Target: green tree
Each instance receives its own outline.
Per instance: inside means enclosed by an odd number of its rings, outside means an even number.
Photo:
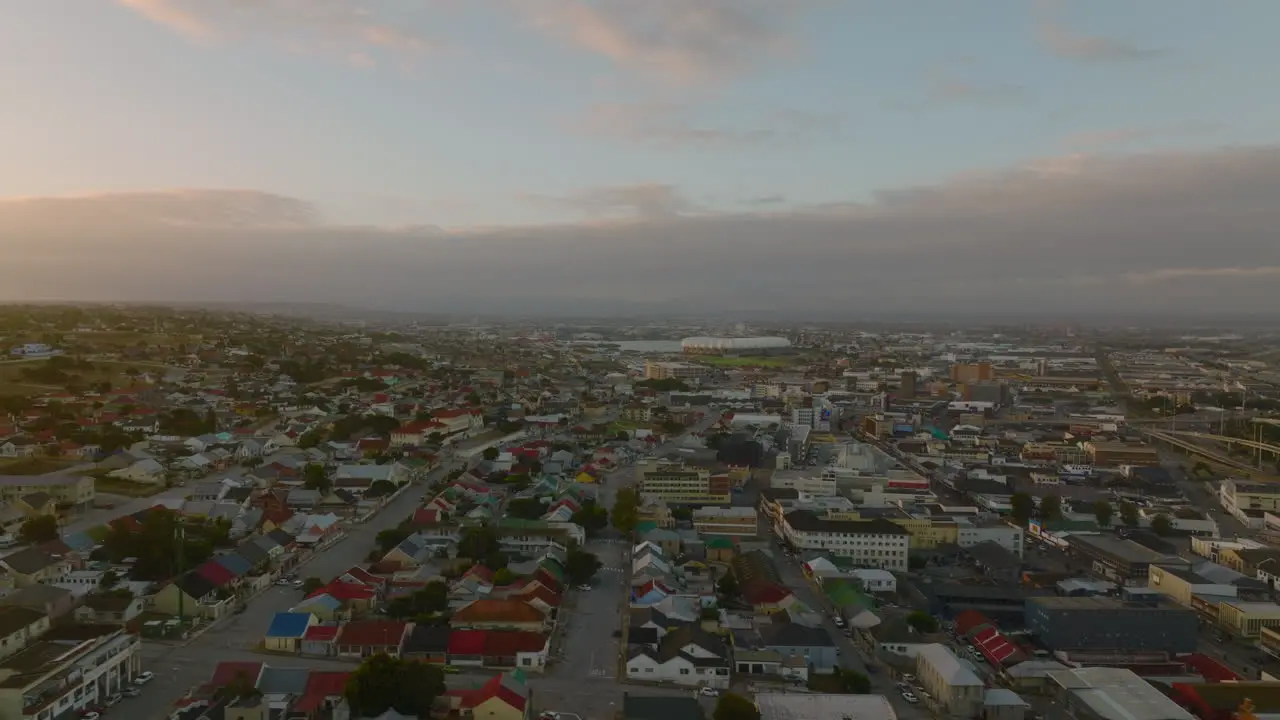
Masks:
[[[716,587],[718,593],[720,597],[726,600],[730,600],[735,599],[740,596],[741,590],[737,581],[733,574],[727,573],[718,580]]]
[[[617,491],[611,514],[611,520],[614,528],[624,534],[629,534],[633,531],[638,520],[639,496],[633,488],[624,488]]]
[[[135,580],[163,580],[173,577],[182,569],[192,569],[199,566],[212,555],[215,546],[225,534],[226,528],[215,523],[192,520],[185,520],[172,511],[162,508],[153,508],[137,523],[117,522],[103,540],[101,555],[112,562],[119,562],[126,558],[137,558],[130,575]]]
[[[323,495],[328,493],[332,487],[332,483],[324,466],[318,463],[311,463],[305,466],[303,474],[304,483],[306,488],[317,490]]]
[[[494,573],[493,581],[493,585],[497,587],[502,587],[510,585],[517,580],[514,572],[508,568],[502,568]]]
[[[499,569],[489,564],[489,560],[500,554],[501,550],[499,539],[495,531],[487,527],[472,527],[464,530],[458,545],[458,555],[476,562],[483,562],[493,570]],[[503,561],[500,565],[506,565]]]
[[[1157,515],[1152,519],[1150,527],[1153,532],[1160,536],[1166,536],[1173,532],[1173,524],[1170,518],[1165,514],[1162,513]]]
[[[393,599],[387,608],[387,614],[392,617],[400,619],[406,619],[425,618],[442,613],[448,609],[448,587],[444,582],[433,581],[414,593]]]
[[[42,515],[30,519],[23,523],[19,531],[19,539],[28,543],[40,543],[58,539],[59,535],[59,528],[57,518],[52,515]]]
[[[482,456],[485,460],[492,461],[496,460],[499,456],[500,452],[497,447],[489,446],[482,451]]]
[[[1035,512],[1035,502],[1033,497],[1026,493],[1014,493],[1010,497],[1011,516],[1019,526],[1026,526],[1033,516]]]
[[[531,520],[541,518],[547,511],[547,505],[537,498],[516,498],[508,502],[506,509],[506,515],[511,517]]]
[[[1060,497],[1056,495],[1048,495],[1040,499],[1038,511],[1038,515],[1042,520],[1049,521],[1059,520],[1062,516],[1062,501]]]
[[[1101,527],[1107,527],[1111,524],[1114,513],[1114,509],[1111,503],[1103,498],[1094,503],[1094,514],[1098,524]]]
[[[871,693],[871,684],[869,679],[866,675],[852,670],[841,668],[837,668],[836,673],[840,680],[844,692],[850,694],[867,694]]]
[[[921,633],[930,633],[937,632],[939,626],[936,618],[925,612],[917,611],[909,614],[906,619],[906,623]]]
[[[99,588],[104,591],[110,590],[113,587],[119,582],[120,578],[116,572],[109,570],[104,573],[99,582]]]
[[[362,717],[377,717],[391,709],[402,715],[425,717],[430,716],[435,701],[445,690],[444,676],[440,668],[429,664],[395,658],[385,654],[378,654],[364,661],[351,675],[346,685],[344,695],[355,715]]]
[[[1130,502],[1121,502],[1119,506],[1119,514],[1122,521],[1126,526],[1133,527],[1138,527],[1140,517],[1138,507]]]
[[[384,554],[391,551],[412,534],[411,530],[407,528],[396,527],[380,531],[375,538],[375,543],[380,551]]]
[[[761,714],[753,701],[737,693],[727,692],[718,697],[713,713],[713,720],[760,720]]]
[[[595,536],[608,525],[608,512],[602,507],[597,506],[594,501],[589,500],[584,503],[583,508],[571,515],[571,522],[583,527],[588,536]]]
[[[304,580],[301,588],[304,594],[310,595],[325,586],[325,582],[318,577],[312,576]]]
[[[581,550],[575,547],[570,549],[567,554],[565,572],[571,584],[576,585],[588,583],[603,565],[595,554]]]

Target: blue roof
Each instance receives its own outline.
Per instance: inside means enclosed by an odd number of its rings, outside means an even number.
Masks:
[[[215,562],[225,568],[237,577],[243,576],[250,571],[253,564],[235,552],[214,557]]]
[[[85,532],[67,533],[62,538],[64,543],[74,550],[83,552],[93,549],[99,544]]]
[[[292,612],[280,612],[275,615],[265,637],[280,638],[301,638],[306,632],[312,617],[310,613]]]
[[[326,593],[321,593],[305,600],[299,603],[295,608],[309,606],[313,605],[326,608],[330,610],[335,610],[341,607],[341,601]]]

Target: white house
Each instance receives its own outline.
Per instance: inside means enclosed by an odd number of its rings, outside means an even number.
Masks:
[[[721,641],[692,624],[673,629],[663,637],[657,650],[641,647],[632,650],[627,661],[627,675],[629,679],[653,682],[665,682],[685,686],[702,686],[720,689],[728,689],[730,680],[730,662],[727,650]]]
[[[146,458],[137,461],[128,467],[113,471],[109,473],[110,477],[122,479],[145,484],[162,484],[165,479],[165,469],[155,458]]]

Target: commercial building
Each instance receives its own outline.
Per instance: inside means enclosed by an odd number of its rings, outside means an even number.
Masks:
[[[714,475],[705,468],[659,459],[637,465],[637,480],[641,494],[651,495],[670,505],[730,505],[732,493],[732,479],[726,474]]]
[[[64,475],[54,474],[50,475],[16,476],[0,475],[0,500],[10,503],[25,496],[40,493],[47,494],[55,505],[79,509],[85,509],[91,506],[95,497],[95,483],[93,477],[68,474]]]
[[[1194,595],[1201,595],[1219,597],[1237,597],[1238,586],[1223,582],[1214,582],[1187,569],[1166,567],[1154,565],[1150,567],[1148,586],[1152,589],[1169,598],[1181,605],[1190,606]]]
[[[1156,651],[1172,653],[1194,652],[1198,644],[1199,617],[1193,612],[1185,609],[1124,602],[1112,597],[1050,597],[1027,598],[1025,610],[1025,625],[1045,646],[1054,651],[1087,650],[1136,652],[1141,651]]]
[[[1280,606],[1273,602],[1246,602],[1237,600],[1220,602],[1218,614],[1219,627],[1230,634],[1244,638],[1259,638],[1262,628],[1280,628]]]
[[[1227,478],[1219,485],[1219,501],[1227,511],[1233,513],[1246,510],[1276,511],[1280,509],[1280,485],[1272,484],[1254,483],[1234,478]]]
[[[751,354],[762,354],[783,351],[791,348],[791,342],[784,337],[743,337],[733,338],[711,337],[692,337],[683,339],[681,344],[683,352],[687,354],[699,354],[718,355],[744,353]]]
[[[752,536],[757,534],[759,519],[757,510],[753,507],[703,507],[693,511],[692,520],[694,527],[700,535],[711,535]]]
[[[1084,667],[1074,669],[1050,671],[1046,675],[1047,687],[1066,714],[1080,720],[1196,720],[1194,716],[1130,669],[1105,667]]]
[[[760,714],[760,720],[812,720],[818,718],[857,718],[861,720],[897,720],[897,715],[887,698],[882,695],[859,695],[816,693],[792,693],[770,692],[755,694],[754,699]],[[644,720],[686,720],[669,716],[644,718]]]
[[[921,685],[937,704],[940,711],[953,717],[974,718],[981,710],[985,688],[984,683],[967,663],[954,655],[949,648],[941,644],[933,643],[918,648],[916,656],[916,674]]]
[[[0,718],[43,720],[75,716],[88,707],[102,704],[105,699],[121,690],[141,672],[140,642],[137,637],[116,626],[96,625],[68,625],[51,630],[40,640],[0,664]]]
[[[1152,446],[1140,443],[1090,441],[1083,445],[1089,460],[1095,465],[1109,467],[1118,467],[1123,465],[1138,466],[1157,466],[1161,463],[1157,449]]]
[[[661,380],[672,379],[688,379],[699,378],[707,374],[708,368],[703,366],[680,362],[646,360],[645,367],[645,379]]]
[[[1191,562],[1175,555],[1166,555],[1150,549],[1131,540],[1103,534],[1072,534],[1067,539],[1067,547],[1069,552],[1091,562],[1091,570],[1094,575],[1118,584],[1142,586],[1147,584],[1150,566],[1157,564],[1173,567],[1189,568]]]
[[[952,365],[950,369],[950,377],[953,382],[960,383],[970,383],[995,380],[995,374],[991,362],[979,362],[981,363],[957,364]]]
[[[776,526],[777,533],[794,547],[803,550],[813,550],[850,558],[856,566],[905,571],[908,567],[909,533],[901,527],[887,520],[878,518],[869,520],[833,520],[819,517],[809,510],[794,510],[785,514]]]

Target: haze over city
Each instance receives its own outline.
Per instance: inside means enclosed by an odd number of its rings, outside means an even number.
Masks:
[[[1280,6],[1258,0],[1207,5],[1190,1],[933,3],[731,0],[480,0],[260,1],[99,0],[76,4],[3,2],[0,143],[0,300],[329,302],[406,311],[608,313],[687,310],[875,315],[884,312],[1042,312],[1195,314],[1270,311],[1279,277],[1280,101],[1264,90],[1280,53],[1269,35],[1280,23]]]

